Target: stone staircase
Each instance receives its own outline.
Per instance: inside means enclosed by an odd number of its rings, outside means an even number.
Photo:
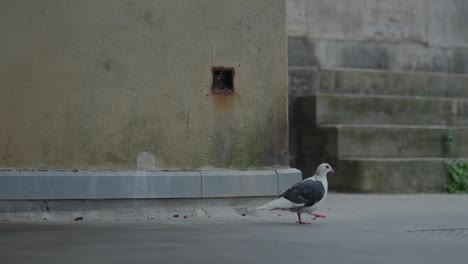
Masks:
[[[326,161],[336,168],[337,174],[329,177],[330,188],[336,191],[359,192],[408,193],[417,192],[444,192],[446,177],[444,162],[447,158],[456,159],[468,159],[468,76],[464,75],[346,69],[321,69],[302,67],[289,67],[290,87],[290,139],[291,165],[300,169],[305,177],[314,173],[318,163]],[[449,150],[444,149],[444,136],[448,133],[454,136],[453,147]]]

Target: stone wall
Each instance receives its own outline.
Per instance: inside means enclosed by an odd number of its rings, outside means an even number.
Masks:
[[[105,0],[101,1],[4,0],[0,4],[0,135],[0,168],[35,169],[153,169],[186,170],[211,167],[244,169],[288,165],[287,104],[287,71],[285,5],[284,0],[242,1]],[[230,67],[233,74],[233,91],[216,93],[211,90],[213,80],[212,66]]]
[[[287,23],[289,39],[289,65],[360,68],[402,70],[428,71],[454,73],[468,73],[468,32],[466,28],[468,21],[468,1],[460,0],[311,0],[286,0],[287,12]]]

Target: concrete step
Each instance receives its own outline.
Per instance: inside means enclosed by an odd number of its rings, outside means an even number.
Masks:
[[[321,69],[302,67],[289,67],[290,103],[290,129],[293,137],[297,136],[297,140],[291,142],[295,164],[303,173],[304,177],[312,175],[320,162],[329,162],[336,170],[338,175],[329,177],[331,190],[346,192],[414,193],[425,192],[445,192],[446,176],[444,160],[448,158],[468,157],[468,149],[463,143],[468,141],[468,75],[381,71],[377,70]],[[454,137],[453,148],[445,154],[443,136],[449,129]]]
[[[297,116],[295,121],[298,126],[314,126],[338,124],[366,124],[371,125],[375,124],[380,125],[390,124],[405,125],[425,125],[448,126],[468,126],[468,99],[433,98],[423,97],[393,96],[379,96],[345,95],[317,94],[318,95],[298,98],[295,112]]]
[[[468,98],[468,75],[421,72],[403,72],[384,70],[366,70],[337,68],[321,69],[310,67],[293,67],[289,66],[289,82],[290,92],[293,97],[311,95],[318,93],[351,94],[374,95],[395,95],[418,96],[428,96],[458,98]]]
[[[334,159],[361,157],[388,158],[423,157],[423,158],[434,157],[468,157],[468,145],[464,144],[468,141],[468,127],[412,126],[345,126],[340,125],[329,127],[320,127],[313,129],[302,129],[300,138],[301,156],[317,159],[321,157],[326,157]],[[452,146],[449,150],[444,145],[447,132],[453,137]]]
[[[337,161],[330,161],[330,164],[335,168],[336,174],[330,174],[328,178],[330,190],[334,191],[345,192],[377,193],[415,193],[438,192],[444,192],[447,178],[444,165],[444,159],[431,158],[425,159],[345,159]],[[303,160],[301,169],[305,177],[312,175],[315,170],[317,162],[304,162]]]

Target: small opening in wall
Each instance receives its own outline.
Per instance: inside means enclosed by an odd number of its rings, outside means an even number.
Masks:
[[[234,90],[233,80],[234,78],[234,69],[232,68],[220,67],[213,67],[212,70],[212,86],[211,88],[213,93],[232,93]]]

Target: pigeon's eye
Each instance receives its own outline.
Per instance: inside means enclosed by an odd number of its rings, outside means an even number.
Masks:
[[[329,169],[329,166],[327,164],[326,168]]]

